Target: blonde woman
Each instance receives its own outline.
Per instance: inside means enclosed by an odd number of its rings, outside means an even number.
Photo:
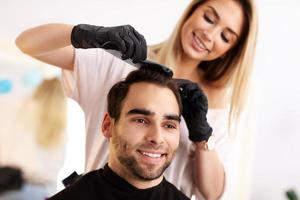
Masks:
[[[0,159],[0,166],[7,166],[20,169],[23,175],[24,183],[23,187],[19,190],[10,190],[0,195],[0,200],[16,199],[27,200],[37,200],[44,199],[56,192],[57,176],[63,164],[64,157],[66,118],[66,98],[63,93],[59,78],[54,78],[47,80],[43,80],[29,96],[20,99],[21,90],[17,95],[13,92],[7,96],[7,105],[2,109],[4,123],[1,125],[0,132],[0,150],[1,154]],[[22,91],[29,88],[17,87],[15,88],[21,88]],[[20,68],[17,73],[20,73]]]
[[[208,98],[209,108],[207,116],[209,122],[213,129],[213,136],[207,140],[195,142],[188,139],[189,132],[184,123],[181,129],[181,141],[179,149],[173,162],[166,172],[166,177],[189,197],[193,195],[200,199],[218,199],[223,193],[226,184],[230,151],[231,150],[227,123],[234,123],[242,110],[244,93],[245,95],[251,72],[256,30],[255,10],[251,1],[243,0],[196,0],[191,2],[168,40],[158,45],[153,46],[148,48],[148,57],[170,67],[174,72],[175,78],[188,79],[198,84],[204,91]],[[108,27],[101,27],[83,24],[75,26],[63,24],[47,24],[24,31],[16,40],[17,46],[25,53],[39,60],[63,68],[63,83],[66,93],[80,104],[85,113],[87,130],[86,159],[86,172],[103,166],[107,158],[107,142],[101,136],[99,126],[105,111],[105,98],[110,87],[125,76],[135,68],[101,49],[119,49],[123,59],[131,58],[134,63],[145,59],[146,46],[144,38],[130,26]],[[88,50],[81,50],[77,48],[82,48]]]
[[[170,37],[165,41],[159,44],[151,46],[149,54],[151,58],[170,67],[175,73],[175,77],[188,79],[199,84],[207,96],[209,104],[208,117],[210,124],[214,129],[213,133],[215,140],[214,147],[215,151],[203,151],[203,143],[197,143],[196,146],[194,164],[194,181],[200,192],[208,199],[214,199],[217,197],[209,194],[219,194],[223,190],[227,172],[230,165],[231,143],[235,136],[234,127],[237,123],[240,115],[243,109],[251,75],[253,58],[255,51],[257,28],[257,18],[254,3],[250,0],[233,0],[205,1],[194,0],[189,5],[180,19]],[[176,186],[183,187],[181,181],[183,176],[172,175],[173,183],[177,182]],[[239,13],[234,6],[242,8]],[[178,163],[183,162],[178,157]],[[225,177],[221,174],[225,171]]]

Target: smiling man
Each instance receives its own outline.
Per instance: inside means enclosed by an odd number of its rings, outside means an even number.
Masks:
[[[103,169],[90,172],[82,177],[79,181],[52,197],[51,200],[86,199],[92,200],[97,199],[110,200],[121,199],[158,200],[162,199],[183,200],[188,199],[185,195],[178,190],[163,177],[163,173],[172,160],[179,144],[179,131],[181,111],[182,110],[180,97],[177,86],[169,76],[162,69],[149,66],[138,69],[130,73],[125,80],[117,83],[110,89],[107,99],[107,112],[104,117],[102,124],[102,131],[104,135],[109,141],[109,157],[108,162]]]

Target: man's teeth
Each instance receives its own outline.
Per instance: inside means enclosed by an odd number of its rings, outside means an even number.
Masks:
[[[158,158],[162,156],[162,154],[156,154],[152,153],[140,152],[144,155],[152,158]]]

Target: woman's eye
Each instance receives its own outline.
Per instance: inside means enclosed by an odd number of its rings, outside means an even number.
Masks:
[[[226,37],[224,33],[222,33],[221,36],[222,40],[227,43],[229,43],[229,39]]]
[[[211,18],[206,14],[204,14],[204,18],[208,23],[213,24],[214,24],[214,22],[212,18]]]

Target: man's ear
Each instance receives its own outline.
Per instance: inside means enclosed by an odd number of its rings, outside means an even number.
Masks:
[[[112,135],[113,121],[113,120],[107,112],[106,111],[102,124],[102,132],[105,137],[109,139]]]

